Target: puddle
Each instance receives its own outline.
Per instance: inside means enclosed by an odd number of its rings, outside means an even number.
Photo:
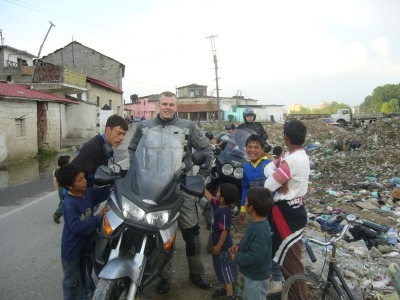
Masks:
[[[71,152],[59,154],[53,156],[43,157],[36,159],[32,159],[16,163],[4,164],[0,164],[0,189],[3,189],[17,186],[26,183],[40,179],[44,173],[51,172],[58,167],[57,162],[59,155],[70,155],[72,159],[76,155],[72,151]]]

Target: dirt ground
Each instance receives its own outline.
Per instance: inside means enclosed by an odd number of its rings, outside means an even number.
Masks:
[[[339,209],[346,213],[354,213],[358,218],[371,221],[382,225],[393,226],[399,233],[400,229],[400,209],[398,215],[392,212],[400,204],[393,203],[389,195],[394,186],[389,179],[400,175],[400,122],[398,118],[387,122],[382,120],[374,124],[359,128],[338,128],[327,124],[320,120],[304,121],[308,129],[307,139],[305,145],[313,145],[317,150],[310,150],[309,155],[313,165],[309,185],[309,190],[306,198],[307,211],[314,213],[322,213],[328,211],[328,208]],[[211,296],[218,284],[213,268],[211,255],[206,253],[206,246],[209,233],[206,228],[203,218],[200,215],[201,234],[203,245],[203,258],[205,269],[204,277],[213,284],[213,288],[209,290],[203,290],[190,283],[188,276],[188,268],[185,253],[185,245],[179,232],[177,237],[176,252],[174,259],[174,275],[171,290],[165,295],[158,295],[155,290],[158,281],[154,282],[145,292],[141,299],[212,299]],[[284,147],[282,140],[282,123],[265,126],[270,137],[268,141],[272,146],[277,145]],[[239,225],[238,220],[234,219],[233,223],[237,230],[231,232],[235,242],[239,242],[246,227]],[[378,199],[371,197],[372,192],[378,192]],[[329,191],[339,192],[339,196],[327,193]],[[382,211],[384,207],[393,209],[389,212]],[[367,193],[367,198],[362,197],[362,193]],[[372,207],[362,207],[361,205],[368,204]],[[362,146],[353,147],[353,145],[358,143]],[[366,259],[366,265],[372,262]],[[370,179],[374,177],[378,179]]]
[[[172,282],[171,289],[166,295],[160,295],[156,292],[157,280],[149,287],[145,291],[145,295],[142,295],[141,299],[182,299],[199,300],[208,299],[212,299],[211,295],[219,285],[213,269],[211,254],[207,254],[206,247],[209,233],[206,229],[206,225],[202,216],[200,215],[201,236],[202,242],[202,256],[205,269],[204,277],[212,283],[213,287],[209,290],[202,290],[190,282],[189,277],[189,272],[185,252],[185,244],[179,231],[177,236],[175,257],[173,259],[174,272]],[[245,228],[238,223],[238,219],[233,220],[236,230],[232,230],[232,236],[234,240],[234,243],[239,242]]]

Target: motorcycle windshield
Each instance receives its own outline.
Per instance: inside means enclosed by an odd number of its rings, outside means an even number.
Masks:
[[[222,153],[224,153],[226,156],[231,155],[235,152],[239,151],[245,154],[245,158],[247,159],[246,148],[246,142],[247,138],[252,134],[257,134],[254,132],[252,133],[252,130],[248,130],[236,129],[230,135],[229,139],[227,142],[227,144]]]
[[[143,200],[148,201],[153,201],[157,204],[162,203],[164,199],[169,199],[165,196],[173,190],[179,190],[178,181],[182,166],[183,156],[183,145],[178,139],[169,133],[165,133],[155,130],[150,129],[141,139],[136,149],[134,159],[130,167],[134,173],[129,177],[131,190]]]

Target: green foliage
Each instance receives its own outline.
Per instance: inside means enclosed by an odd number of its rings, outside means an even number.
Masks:
[[[387,84],[383,86],[379,86],[373,90],[373,93],[365,98],[363,103],[360,106],[360,112],[367,113],[386,112],[384,111],[392,112],[393,108],[397,112],[399,108],[400,96],[400,84]]]
[[[390,101],[383,104],[381,110],[382,113],[386,114],[391,113],[398,112],[400,111],[399,107],[400,101],[396,99],[391,99]]]
[[[231,114],[230,114],[226,117],[228,117],[228,121],[230,122],[234,122],[235,116]]]
[[[320,109],[314,108],[301,107],[301,109],[295,114],[326,114],[328,115],[336,113],[339,109],[346,108],[350,108],[349,105],[343,103],[339,103],[334,101],[335,102],[330,103],[326,103],[326,105]]]
[[[38,148],[38,152],[37,156],[39,157],[50,156],[57,154],[57,151],[54,149],[50,149],[46,147],[40,147]]]

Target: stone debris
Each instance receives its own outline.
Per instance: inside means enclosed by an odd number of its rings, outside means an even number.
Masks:
[[[329,240],[345,215],[351,213],[365,221],[367,226],[356,224],[351,230],[349,235],[356,238],[352,241],[347,237],[338,245],[337,262],[345,278],[353,289],[353,292],[357,299],[399,299],[396,290],[400,291],[400,271],[392,266],[400,264],[400,245],[399,240],[400,224],[400,199],[395,199],[400,193],[400,175],[400,118],[396,117],[375,122],[366,126],[347,128],[336,127],[321,120],[304,120],[308,130],[305,148],[310,157],[311,173],[306,201],[310,222],[305,232],[305,238],[310,237]],[[318,274],[323,268],[324,259],[330,249],[313,245],[318,261],[312,264],[305,251],[303,255],[305,265]],[[265,127],[270,137],[268,141],[272,146],[278,145],[283,147],[282,124],[270,124]]]

